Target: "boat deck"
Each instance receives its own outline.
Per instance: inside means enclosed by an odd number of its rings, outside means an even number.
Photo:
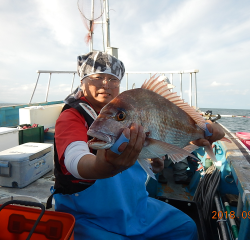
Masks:
[[[160,183],[158,183],[158,196],[161,196],[174,199],[183,200],[191,200],[192,202],[193,196],[189,193],[188,189],[188,185],[182,184],[176,184],[174,180],[173,174],[173,170],[172,168],[168,168],[165,170],[166,172],[167,183],[166,184]]]
[[[22,200],[25,195],[25,199],[31,198],[30,200],[36,200],[41,203],[46,204],[48,198],[51,194],[50,189],[54,184],[54,176],[52,170],[45,175],[27,186],[23,188],[19,188],[1,187],[0,185],[0,204],[12,199],[18,199]],[[181,184],[175,184],[173,177],[173,172],[172,168],[168,168],[166,172],[167,172],[167,177],[168,183],[165,184],[157,183],[157,196],[160,196],[173,199],[184,200],[192,200],[193,196],[188,192],[187,185]]]
[[[16,199],[20,199],[20,196],[23,196],[33,198],[38,200],[36,201],[43,203],[44,205],[47,201],[47,198],[51,195],[50,190],[51,186],[55,185],[54,184],[53,177],[54,179],[53,171],[50,171],[42,177],[27,186],[23,188],[0,187],[0,204],[11,199],[12,198]]]

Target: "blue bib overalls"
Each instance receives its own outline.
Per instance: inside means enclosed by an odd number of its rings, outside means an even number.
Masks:
[[[137,161],[132,167],[113,177],[105,179],[98,180],[90,187],[80,192],[70,195],[56,194],[54,195],[56,211],[67,212],[75,216],[76,223],[74,233],[75,239],[106,240],[120,240],[137,239],[135,240],[152,239],[194,240],[198,239],[196,226],[192,219],[182,212],[168,204],[158,200],[148,197],[145,184],[146,178],[146,174]]]

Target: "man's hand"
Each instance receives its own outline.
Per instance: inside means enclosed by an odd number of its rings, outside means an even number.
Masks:
[[[118,147],[119,152],[123,152],[119,155],[108,149],[106,150],[98,150],[96,156],[91,154],[83,156],[80,160],[77,167],[79,173],[82,178],[89,179],[101,179],[111,177],[125,170],[133,165],[136,161],[142,149],[145,139],[145,134],[143,130],[143,127],[136,124],[132,124],[130,128],[123,129],[124,136],[129,139],[129,143],[123,143]]]
[[[105,161],[113,167],[113,174],[116,174],[125,170],[132,166],[136,161],[142,149],[145,139],[145,134],[143,130],[143,127],[136,124],[132,124],[129,130],[128,128],[127,128],[123,130],[123,135],[124,133],[125,137],[129,139],[129,143],[123,143],[119,146],[118,151],[123,153],[119,155],[115,153],[110,150],[105,150],[105,153],[103,153],[104,150],[100,151],[100,149],[97,154],[97,157],[99,157],[99,154],[102,154],[102,158],[104,157]]]
[[[198,146],[206,146],[210,145],[214,142],[221,139],[225,136],[225,134],[222,127],[219,124],[211,122],[212,121],[207,120],[206,122],[210,123],[206,125],[210,133],[212,133],[212,136],[208,137],[204,137],[204,138],[193,141],[192,143]]]
[[[151,166],[152,164],[153,171],[154,173],[158,173],[162,171],[164,167],[164,164],[165,156],[161,157],[163,158],[157,158],[151,159],[152,161]]]

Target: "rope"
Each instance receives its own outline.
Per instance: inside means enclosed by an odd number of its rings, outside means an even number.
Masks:
[[[88,21],[92,21],[93,20],[94,21],[98,19],[103,15],[104,10],[105,9],[101,7],[101,12],[99,16],[94,17],[94,19],[87,18],[81,10],[79,5],[79,1],[81,0],[78,0],[77,4],[78,8],[78,10],[79,10],[81,15]],[[102,1],[100,1],[100,6],[102,6]]]
[[[200,181],[198,185],[193,199],[202,209],[203,216],[205,223],[205,225],[210,226],[212,232],[211,219],[212,209],[214,201],[214,197],[220,182],[220,171],[213,165],[206,170],[206,171],[204,176]]]

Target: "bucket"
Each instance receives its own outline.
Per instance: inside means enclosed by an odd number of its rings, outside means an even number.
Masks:
[[[246,132],[236,132],[236,135],[246,147],[250,150],[250,133]]]
[[[74,240],[74,229],[75,219],[71,214],[59,212],[49,211],[45,211],[45,207],[40,203],[17,200],[13,200],[7,202],[0,206],[0,239],[7,240],[28,240],[26,239],[35,240]],[[33,207],[40,207],[42,210],[35,208]],[[25,205],[21,206],[15,204]],[[16,205],[9,205],[14,204]]]

